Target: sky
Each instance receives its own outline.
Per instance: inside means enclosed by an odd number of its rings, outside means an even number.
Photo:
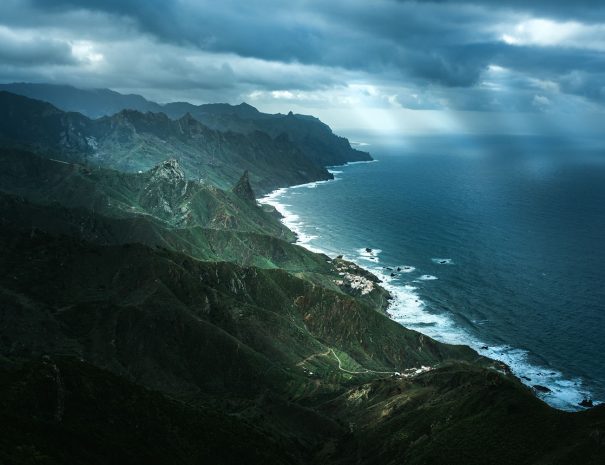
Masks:
[[[316,115],[337,130],[413,134],[456,133],[543,134],[560,133],[605,135],[605,16],[605,0],[505,0],[437,0],[433,1],[363,0],[1,0],[0,5],[0,82],[44,82],[108,88],[127,93],[136,93],[159,102],[175,101],[249,103],[266,112],[296,112]]]

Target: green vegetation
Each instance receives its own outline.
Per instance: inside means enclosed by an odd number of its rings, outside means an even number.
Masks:
[[[161,115],[129,112],[96,121],[27,99],[4,96],[18,116],[1,124],[4,148],[0,150],[0,428],[0,464],[230,463],[421,464],[601,464],[605,458],[605,406],[578,413],[562,413],[547,406],[498,362],[481,357],[468,347],[443,344],[391,321],[384,311],[390,297],[374,276],[350,262],[312,253],[294,244],[295,236],[280,223],[278,213],[256,204],[253,187],[260,174],[235,161],[230,172],[212,169],[218,185],[189,176],[195,157],[161,157],[154,144],[206,147],[206,141],[175,137],[176,123]],[[103,145],[103,164],[83,134],[101,127],[113,127]],[[234,141],[234,135],[204,128],[209,148],[213,140]],[[146,170],[117,171],[132,162],[147,166]],[[280,170],[266,172],[265,182],[278,182]],[[218,107],[214,113],[229,115],[232,107]],[[248,136],[239,135],[242,144],[251,143]],[[25,124],[37,125],[28,133]]]
[[[210,129],[187,113],[175,121],[162,113],[143,113],[132,110],[124,110],[114,115],[92,120],[78,113],[66,113],[47,103],[0,91],[0,146],[32,150],[51,158],[94,166],[110,167],[126,172],[146,171],[168,159],[176,159],[189,179],[197,179],[224,189],[230,189],[247,169],[250,174],[251,184],[258,193],[266,193],[280,186],[300,184],[316,180],[332,179],[332,175],[323,167],[308,157],[285,135],[274,138],[264,132],[256,131],[246,134]]]
[[[224,132],[229,131],[244,134],[250,134],[259,131],[266,133],[274,138],[284,135],[292,142],[311,160],[320,166],[337,165],[352,161],[372,160],[369,154],[352,148],[346,139],[336,136],[328,126],[316,118],[306,115],[290,114],[286,115],[280,114],[273,115],[260,112],[255,108],[245,103],[239,105],[217,104],[194,105],[186,102],[178,102],[162,105],[149,101],[138,95],[124,95],[108,89],[79,89],[64,85],[16,83],[12,84],[0,84],[0,90],[6,91],[31,98],[45,101],[65,111],[82,113],[90,118],[113,115],[125,109],[137,110],[142,113],[166,113],[169,117],[177,119],[189,114],[208,127]]]

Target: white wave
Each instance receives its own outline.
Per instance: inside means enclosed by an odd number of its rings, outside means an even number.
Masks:
[[[305,188],[312,189],[317,187],[320,185],[325,184],[331,182],[337,181],[339,179],[336,178],[332,179],[312,182],[293,186],[290,187],[290,189],[296,189]]]
[[[360,258],[368,260],[368,259],[379,263],[379,259],[378,255],[383,251],[381,249],[365,248],[360,248],[356,250],[359,255],[359,259]]]
[[[579,404],[583,399],[591,398],[590,392],[583,387],[581,379],[568,379],[559,371],[533,364],[529,360],[529,352],[508,346],[498,346],[490,347],[484,342],[457,324],[450,315],[430,312],[425,303],[419,298],[415,292],[417,288],[410,285],[399,285],[389,276],[382,274],[377,270],[369,270],[380,276],[383,281],[383,287],[390,292],[394,298],[389,308],[388,312],[392,319],[409,329],[413,329],[441,342],[460,345],[468,345],[482,355],[502,362],[509,366],[512,372],[521,382],[530,387],[537,385],[547,387],[551,392],[536,392],[536,395],[553,407],[563,410],[574,411],[580,409]]]
[[[433,258],[430,260],[434,263],[444,265],[453,265],[454,263],[452,259],[448,258]]]
[[[582,385],[582,380],[578,378],[567,378],[560,371],[532,364],[529,360],[529,353],[524,350],[507,346],[488,347],[484,345],[480,346],[476,343],[469,345],[483,355],[506,363],[514,374],[525,384],[532,388],[537,385],[546,387],[551,392],[536,392],[537,395],[550,405],[557,408],[570,411],[579,410],[579,404],[583,399],[591,398],[591,394]]]
[[[336,181],[334,180],[329,180],[325,181],[320,181],[289,187],[291,188],[279,188],[257,200],[261,204],[265,204],[273,206],[282,216],[281,221],[285,226],[296,234],[297,238],[296,244],[304,247],[311,252],[320,253],[325,253],[327,252],[311,244],[312,241],[319,237],[316,235],[307,234],[304,230],[305,223],[301,221],[299,216],[288,209],[292,205],[281,202],[281,198],[291,189],[303,187],[315,187],[319,184]]]
[[[422,281],[430,281],[439,279],[436,276],[430,275],[425,274],[425,275],[420,276],[418,279]]]
[[[345,165],[341,165],[344,166],[354,165],[361,164],[366,164],[378,162],[377,158],[372,160],[368,160],[360,161],[347,162]]]
[[[397,271],[403,273],[410,273],[415,271],[416,269],[415,267],[406,265],[404,265],[396,268]]]

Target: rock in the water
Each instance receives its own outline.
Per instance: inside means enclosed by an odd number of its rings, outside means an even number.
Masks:
[[[536,391],[544,393],[547,393],[552,392],[550,391],[552,390],[547,387],[540,385],[533,385],[533,387]]]
[[[242,176],[233,188],[232,191],[241,198],[247,201],[252,202],[256,201],[255,195],[250,184],[248,170],[246,170]]]
[[[372,253],[372,249],[371,248],[367,248],[364,250],[368,253]]]
[[[397,271],[401,272],[399,271],[401,271],[401,267],[397,267]]]
[[[593,401],[590,399],[584,399],[578,404],[583,407],[590,408],[594,406]]]

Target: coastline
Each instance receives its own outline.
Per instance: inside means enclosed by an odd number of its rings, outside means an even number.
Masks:
[[[324,254],[332,258],[340,255],[377,277],[381,281],[380,285],[394,297],[386,310],[389,317],[406,328],[412,329],[444,343],[468,346],[483,356],[505,363],[517,379],[530,388],[534,394],[552,407],[565,411],[581,411],[585,409],[578,404],[585,398],[591,398],[596,404],[601,403],[599,399],[594,399],[589,391],[583,387],[581,379],[565,377],[560,371],[531,363],[528,359],[528,351],[512,347],[508,345],[490,346],[464,328],[458,325],[448,316],[429,312],[425,310],[426,305],[413,291],[417,288],[410,284],[401,285],[391,275],[390,269],[393,265],[381,265],[379,248],[368,249],[362,248],[356,250],[357,254],[353,256],[340,249],[328,250],[313,242],[322,236],[305,232],[304,228],[310,224],[288,209],[293,206],[284,202],[282,198],[292,190],[305,188],[314,189],[324,184],[338,182],[346,167],[352,165],[374,163],[380,160],[352,162],[341,165],[325,167],[334,175],[334,179],[318,181],[277,189],[258,199],[258,203],[272,205],[282,216],[282,223],[297,235],[297,244],[312,252]],[[437,280],[435,276],[423,275],[418,277],[417,281]],[[416,270],[412,267],[405,267],[398,273],[410,273]],[[438,260],[451,260],[434,258],[433,261]],[[447,327],[447,334],[442,330]]]

